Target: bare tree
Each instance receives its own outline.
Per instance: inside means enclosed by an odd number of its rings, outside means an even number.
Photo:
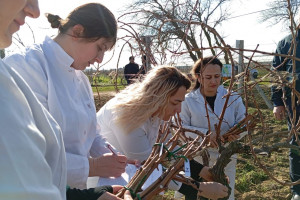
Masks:
[[[187,24],[179,23],[173,20],[192,21],[196,21],[208,24],[212,27],[215,28],[223,22],[229,16],[228,7],[230,0],[167,0],[136,0],[125,10],[130,10],[133,11],[123,16],[131,16],[131,23],[125,23],[122,17],[118,20],[123,22],[122,28],[128,30],[130,25],[131,26],[137,25],[139,35],[145,35],[152,36],[151,50],[155,52],[156,56],[159,55],[161,56],[160,60],[164,63],[166,52],[172,53],[174,55],[186,55],[194,61],[195,61],[202,56],[202,52],[198,50],[204,45],[207,45],[211,47],[220,45],[219,39],[207,29],[193,24]],[[215,49],[211,48],[211,54],[216,55]]]
[[[284,25],[285,29],[289,30],[290,25],[291,21],[290,22],[290,17],[292,14],[292,22],[294,27],[297,27],[297,21],[298,17],[294,17],[299,15],[298,14],[300,2],[299,0],[291,0],[291,7],[290,11],[288,8],[288,4],[287,0],[273,0],[268,4],[269,8],[261,13],[259,20],[261,23],[266,22],[270,24],[270,26],[272,26],[279,23],[284,23]],[[291,12],[291,13],[288,12],[292,11]]]

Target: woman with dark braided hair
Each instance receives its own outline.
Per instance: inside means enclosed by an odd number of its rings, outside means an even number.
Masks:
[[[95,107],[92,89],[88,79],[82,71],[91,64],[95,63],[101,63],[105,52],[113,48],[116,42],[117,32],[117,23],[114,16],[107,8],[100,4],[96,3],[89,3],[81,6],[73,10],[65,20],[56,15],[48,14],[46,15],[53,28],[58,28],[59,32],[57,36],[52,39],[47,36],[42,44],[36,44],[27,48],[25,53],[12,55],[4,61],[17,70],[29,85],[41,103],[51,114],[58,123],[62,130],[67,162],[67,184],[72,188],[85,189],[88,176],[111,177],[118,177],[124,172],[127,161],[126,155],[114,155],[107,147],[107,143],[99,134],[100,129],[97,124]]]

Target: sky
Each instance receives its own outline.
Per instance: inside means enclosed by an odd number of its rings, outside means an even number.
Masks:
[[[268,52],[272,52],[276,49],[277,42],[289,33],[284,28],[282,24],[278,24],[270,27],[268,23],[258,24],[258,13],[254,14],[249,14],[251,13],[262,10],[267,8],[267,3],[273,0],[233,0],[232,5],[230,8],[231,16],[234,17],[221,25],[217,30],[220,34],[225,36],[224,39],[226,43],[233,47],[236,47],[236,40],[244,40],[244,49],[255,49],[256,45],[259,44],[258,50]],[[96,0],[92,1],[86,0],[39,0],[41,15],[38,19],[27,19],[26,21],[30,26],[33,32],[34,32],[35,42],[42,42],[42,41],[46,35],[53,36],[57,34],[57,29],[51,29],[49,24],[44,16],[44,13],[50,13],[59,15],[61,18],[65,18],[74,8],[85,3],[92,2],[100,2],[113,12],[116,18],[117,18],[122,14],[118,11],[123,8],[125,4],[131,0]],[[26,45],[34,43],[33,37],[31,31],[25,24],[18,33]],[[121,44],[117,43],[114,56],[110,64],[103,67],[104,69],[116,67]],[[128,58],[130,55],[129,49],[125,49],[125,53],[122,53],[119,64],[119,67],[124,67],[128,62]],[[20,49],[15,45],[7,49],[7,54],[9,54]],[[109,59],[113,52],[110,52],[106,54],[103,63],[104,63]],[[136,58],[136,63],[141,64],[140,58]]]

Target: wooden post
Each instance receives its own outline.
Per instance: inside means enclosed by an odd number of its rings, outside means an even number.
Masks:
[[[244,40],[236,40],[236,48],[241,49],[239,50],[239,54],[238,69],[238,74],[242,73],[244,71],[243,54],[243,50],[240,50],[245,48],[244,47]],[[238,92],[240,95],[243,94],[243,78],[241,78],[243,77],[239,78],[238,88],[239,88]]]
[[[151,42],[151,36],[143,36],[141,37],[144,44],[145,44],[146,60],[146,72],[148,72],[151,68],[150,56],[151,54],[151,46],[150,48]]]

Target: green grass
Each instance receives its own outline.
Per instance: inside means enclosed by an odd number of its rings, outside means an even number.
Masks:
[[[116,90],[115,86],[98,86],[98,88],[99,92],[103,92],[114,91]],[[125,86],[123,85],[119,85],[117,86],[118,90],[121,90],[125,88]],[[92,87],[93,92],[96,93],[97,93],[97,89],[96,87]]]
[[[243,168],[238,168],[237,171],[236,177],[238,177],[236,180],[236,186],[235,186],[238,191],[242,193],[251,191],[251,187],[249,186],[253,186],[259,184],[268,179],[268,177],[263,171],[258,168],[253,167],[255,166],[250,167],[252,168],[251,170],[247,169],[245,169],[245,165]]]

